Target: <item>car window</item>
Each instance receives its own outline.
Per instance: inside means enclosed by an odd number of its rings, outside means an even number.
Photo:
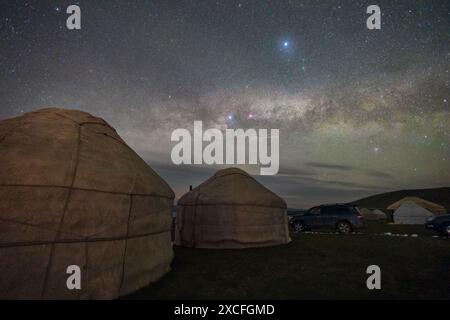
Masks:
[[[308,213],[311,214],[316,215],[320,215],[321,211],[322,210],[318,207],[310,209]]]
[[[330,215],[335,213],[336,212],[336,208],[334,207],[324,207],[322,210],[323,214],[326,215]]]
[[[322,213],[325,215],[340,215],[347,214],[350,212],[350,208],[344,207],[325,207],[323,208],[322,209]]]
[[[336,210],[336,214],[347,214],[351,212],[350,208],[342,207],[341,208],[337,208]]]

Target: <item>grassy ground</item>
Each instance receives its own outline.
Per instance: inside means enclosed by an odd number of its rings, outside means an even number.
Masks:
[[[367,233],[362,235],[302,234],[292,236],[292,242],[287,245],[276,247],[240,250],[216,250],[194,249],[176,247],[172,271],[155,284],[141,290],[126,298],[141,299],[344,299],[348,298],[369,299],[450,299],[450,240],[436,239],[422,227],[389,225],[384,223],[371,223]],[[366,267],[372,264],[379,265],[382,271],[382,290],[369,291],[366,287]],[[419,234],[418,238],[389,237],[374,235],[385,232]]]
[[[368,225],[367,232],[370,235],[379,234],[383,234],[389,232],[393,234],[416,234],[420,236],[426,236],[430,237],[436,234],[432,231],[428,230],[421,225],[403,225],[399,224],[387,223],[383,221],[370,221]]]

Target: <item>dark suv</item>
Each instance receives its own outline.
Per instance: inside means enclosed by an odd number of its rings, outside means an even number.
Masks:
[[[428,218],[425,224],[426,229],[431,229],[433,230],[440,235],[450,237],[450,214],[446,214],[448,215],[441,215],[435,216]]]
[[[331,205],[323,205],[311,208],[306,213],[295,215],[290,217],[290,225],[295,232],[303,232],[307,230],[329,228],[336,229],[339,233],[348,234],[359,229],[364,229],[366,225],[363,217],[357,207],[343,204],[335,204]]]

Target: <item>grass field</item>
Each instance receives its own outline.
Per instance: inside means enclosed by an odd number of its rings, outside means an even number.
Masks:
[[[418,226],[401,226],[382,223],[371,223],[367,233],[360,235],[304,234],[293,234],[291,243],[287,245],[267,248],[239,250],[212,250],[175,247],[175,258],[172,265],[172,271],[159,281],[127,297],[134,299],[347,299],[450,299],[450,240],[431,238],[431,233]],[[382,289],[369,291],[366,287],[366,267],[373,264],[380,266],[382,273]],[[383,236],[376,235],[384,232],[418,234],[419,238]]]

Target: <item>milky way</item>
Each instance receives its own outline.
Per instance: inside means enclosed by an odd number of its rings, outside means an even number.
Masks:
[[[256,177],[286,199],[290,207],[304,207],[323,202],[347,201],[375,193],[398,189],[450,186],[450,100],[449,7],[448,1],[376,1],[382,12],[382,30],[367,30],[366,1],[112,1],[39,1],[2,1],[0,13],[0,120],[46,106],[55,106],[80,109],[106,119],[133,148],[180,194],[208,177],[217,167],[193,166],[174,167],[170,160],[170,133],[177,128],[192,128],[193,120],[202,120],[209,128],[280,128],[280,173],[275,177]],[[82,30],[70,32],[66,27],[66,7],[71,4],[79,4],[82,14]],[[252,174],[259,172],[256,168],[246,167]]]

